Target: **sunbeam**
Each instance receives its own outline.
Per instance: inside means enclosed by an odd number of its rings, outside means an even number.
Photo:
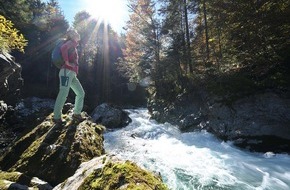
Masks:
[[[111,25],[112,28],[116,30],[120,30],[122,27],[122,25],[126,19],[128,12],[126,4],[126,0],[83,0],[86,5],[86,9],[92,16],[103,20],[107,23]]]

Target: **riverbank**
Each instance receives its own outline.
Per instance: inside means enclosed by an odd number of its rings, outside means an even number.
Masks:
[[[179,126],[180,130],[184,132],[206,130],[220,139],[224,141],[230,141],[238,146],[252,151],[263,152],[271,151],[277,153],[290,153],[290,96],[287,90],[268,89],[251,91],[250,93],[241,92],[225,94],[214,93],[205,88],[205,84],[191,84],[192,87],[185,92],[180,94],[173,101],[164,101],[161,99],[151,99],[148,104],[148,109],[153,118],[162,123],[168,122],[174,125]]]

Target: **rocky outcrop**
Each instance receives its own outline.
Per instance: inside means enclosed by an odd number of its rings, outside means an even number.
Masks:
[[[246,135],[248,136],[271,135],[283,138],[290,140],[290,99],[286,99],[282,98],[277,94],[269,92],[269,93],[258,94],[240,99],[237,101],[230,107],[223,105],[220,103],[215,103],[208,109],[210,110],[209,119],[211,128],[216,131],[221,131],[227,136],[231,139]]]
[[[263,93],[255,94],[240,98],[230,104],[226,103],[223,98],[211,95],[211,96],[203,91],[196,89],[194,93],[190,95],[178,97],[172,104],[164,106],[155,106],[152,103],[150,108],[153,118],[163,122],[167,121],[175,125],[179,126],[182,131],[187,131],[200,130],[204,129],[214,134],[222,140],[231,141],[235,144],[241,147],[256,151],[260,151],[264,152],[268,151],[279,152],[286,152],[290,153],[290,98],[287,96],[283,96],[275,92],[268,91]]]
[[[216,102],[209,106],[208,119],[208,128],[211,132],[224,139],[233,141],[237,145],[248,148],[252,150],[259,149],[262,151],[285,152],[283,151],[290,152],[290,148],[289,144],[290,140],[290,99],[281,96],[276,93],[270,92],[259,94],[257,94],[240,99],[234,102],[230,107],[220,103]]]
[[[103,127],[87,120],[80,123],[76,123],[67,115],[65,115],[66,123],[65,125],[56,125],[52,120],[52,115],[49,115],[46,119],[32,130],[18,140],[5,155],[1,159],[0,164],[1,170],[12,172],[16,171],[21,172],[29,176],[36,176],[48,182],[53,186],[54,186],[63,181],[74,173],[80,164],[97,156],[100,156],[105,153],[103,146],[103,138],[102,133],[104,129]]]
[[[16,102],[19,101],[20,95],[20,90],[23,85],[23,80],[21,76],[21,66],[15,62],[13,57],[7,53],[3,54],[4,53],[0,54],[0,100],[3,100],[10,105],[15,105]]]

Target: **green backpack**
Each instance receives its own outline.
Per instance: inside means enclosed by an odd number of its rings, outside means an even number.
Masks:
[[[63,67],[64,62],[61,52],[61,46],[67,41],[64,39],[60,39],[62,40],[58,40],[53,50],[52,49],[51,59],[53,64],[59,69],[61,69],[62,65]]]
[[[55,46],[53,50],[52,51],[51,56],[51,60],[54,65],[59,69],[61,69],[61,68],[64,64],[64,62],[61,51],[61,46],[66,42],[68,41],[65,39],[61,39],[57,41]],[[70,56],[72,52],[73,54],[74,48],[70,48],[68,51],[68,56]]]

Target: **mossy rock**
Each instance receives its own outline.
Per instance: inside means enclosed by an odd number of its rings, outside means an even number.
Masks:
[[[9,172],[1,171],[0,169],[0,189],[3,190],[7,190],[16,189],[14,190],[21,189],[25,189],[44,190],[50,190],[53,188],[48,183],[41,180],[37,178],[33,177],[33,178],[26,175],[22,173],[18,172]]]
[[[116,157],[112,156],[103,156],[101,157],[95,158],[87,163],[83,163],[77,171],[74,176],[71,177],[63,183],[54,188],[54,190],[67,190],[71,189],[86,190],[148,190],[167,190],[168,188],[162,181],[161,176],[155,175],[155,174],[140,167],[134,163],[130,161],[125,161],[121,160]]]
[[[115,190],[119,189],[136,190],[163,190],[167,189],[160,179],[147,171],[144,170],[137,166],[136,164],[129,161],[117,163],[111,162],[107,163],[102,170],[95,170],[89,177],[85,179],[84,183],[80,186],[79,190]]]
[[[0,160],[0,166],[2,170],[9,171],[18,171],[30,176],[36,176],[48,182],[52,185],[56,185],[64,180],[73,174],[81,163],[89,160],[97,156],[99,156],[105,153],[103,146],[103,137],[102,133],[104,129],[103,127],[88,120],[86,120],[80,123],[76,123],[71,120],[69,116],[65,115],[66,123],[65,125],[55,125],[52,121],[52,115],[49,115],[45,120],[31,131],[19,139],[14,145]]]
[[[30,182],[31,178],[30,178],[27,176],[19,172],[10,172],[0,171],[0,189],[3,189],[8,183],[9,185],[9,182],[17,183],[21,184],[26,185],[28,186]]]

